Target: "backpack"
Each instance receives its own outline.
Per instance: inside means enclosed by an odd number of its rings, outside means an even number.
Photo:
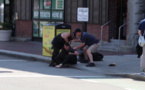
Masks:
[[[93,59],[95,61],[103,61],[103,56],[104,58],[103,54],[96,52],[94,53],[92,53]]]
[[[103,61],[103,56],[104,58],[103,54],[96,52],[94,53],[92,53],[93,59],[95,61]],[[82,53],[84,52],[80,53],[79,58],[79,60],[83,60],[84,58],[84,54]]]

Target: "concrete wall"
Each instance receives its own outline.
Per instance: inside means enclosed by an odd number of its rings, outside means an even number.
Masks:
[[[131,46],[135,47],[137,43],[138,37],[138,25],[141,19],[143,19],[143,14],[144,16],[143,11],[145,8],[144,7],[144,3],[142,2],[145,2],[145,0],[128,0],[128,14],[127,12],[128,15],[127,20],[128,18],[127,23],[127,31],[128,29],[127,34],[127,45],[130,46]]]

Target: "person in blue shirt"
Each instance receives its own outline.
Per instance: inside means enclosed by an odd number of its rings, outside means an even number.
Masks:
[[[145,19],[144,19],[140,21],[138,29],[138,34],[139,36],[142,35],[145,37]],[[143,47],[142,48],[143,52],[142,50],[141,60],[140,64],[141,72],[145,72],[145,55],[144,50],[145,52],[145,46]]]
[[[138,31],[139,36],[144,34],[145,26],[145,19],[141,20],[139,24]]]
[[[74,49],[79,49],[83,48],[83,52],[84,54],[85,60],[90,60],[90,63],[85,66],[90,67],[94,67],[95,66],[93,58],[92,53],[97,52],[98,47],[100,46],[99,40],[95,37],[92,35],[86,32],[82,32],[81,29],[79,29],[79,28],[75,30],[76,37],[80,37],[81,44],[80,45],[73,48]]]

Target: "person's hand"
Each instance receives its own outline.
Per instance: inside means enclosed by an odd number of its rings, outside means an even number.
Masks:
[[[73,47],[74,50],[77,50],[77,47]]]
[[[71,40],[70,42],[75,42],[75,40]]]

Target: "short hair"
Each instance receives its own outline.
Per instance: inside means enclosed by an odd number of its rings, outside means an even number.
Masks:
[[[75,30],[75,34],[78,32],[82,32],[80,28],[78,28]]]
[[[70,44],[68,43],[64,43],[65,46],[70,46]]]

